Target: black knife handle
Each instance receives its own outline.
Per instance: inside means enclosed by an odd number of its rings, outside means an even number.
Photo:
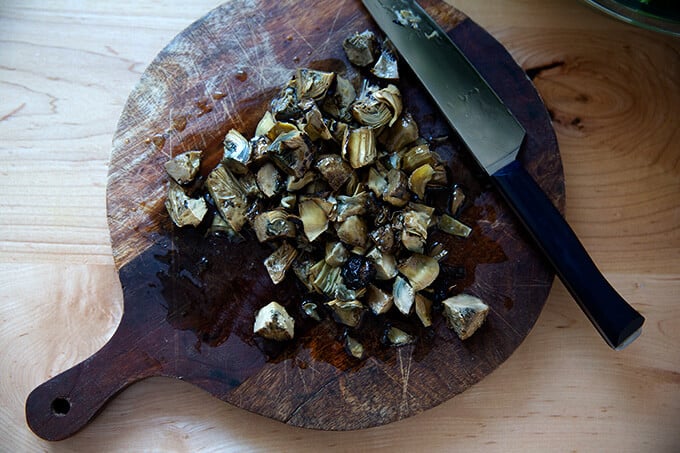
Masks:
[[[608,344],[615,349],[622,349],[635,339],[639,334],[644,318],[619,295],[606,280],[594,263],[573,231],[542,190],[518,161],[514,161],[491,176],[496,186],[532,236],[568,290]]]

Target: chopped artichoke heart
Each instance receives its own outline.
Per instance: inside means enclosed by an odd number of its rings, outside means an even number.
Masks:
[[[466,238],[472,233],[472,228],[466,225],[454,218],[444,213],[440,218],[438,224],[438,228],[442,231],[449,234],[461,237]]]
[[[326,303],[326,305],[333,310],[334,317],[337,321],[350,327],[354,327],[358,326],[365,310],[364,306],[357,300],[343,301],[336,299]]]
[[[287,271],[299,253],[296,248],[292,246],[287,242],[283,242],[281,246],[274,252],[270,256],[265,259],[264,264],[274,284],[280,283],[285,277]]]
[[[350,131],[347,143],[347,150],[348,160],[351,166],[356,169],[366,166],[374,162],[377,157],[377,153],[373,129],[368,127],[362,127]]]
[[[342,265],[346,262],[349,257],[349,252],[345,246],[340,242],[327,242],[325,249],[325,260],[329,265],[333,267],[337,267]]]
[[[399,276],[396,276],[393,287],[393,292],[394,304],[401,313],[405,315],[409,315],[412,309],[415,299],[415,293],[412,287],[406,280]]]
[[[454,330],[461,340],[469,338],[483,323],[489,311],[489,307],[480,299],[474,296],[466,294],[461,294],[442,301],[445,316],[449,327]]]
[[[338,267],[333,267],[327,264],[325,260],[321,260],[310,269],[311,283],[315,290],[319,293],[324,294],[329,297],[334,297],[338,280],[341,279],[341,269]]]
[[[384,192],[387,187],[387,180],[385,176],[381,174],[378,170],[373,167],[370,167],[368,177],[367,185],[370,190],[378,197],[382,197]]]
[[[219,212],[235,231],[239,232],[247,220],[246,213],[248,206],[246,196],[246,192],[239,181],[229,170],[222,166],[217,166],[207,177],[205,184]]]
[[[302,178],[311,165],[314,156],[313,152],[303,134],[299,130],[295,130],[278,135],[268,148],[268,155],[273,162],[283,171],[298,178]]]
[[[222,162],[227,167],[234,172],[240,174],[245,174],[248,170],[247,166],[250,162],[251,158],[251,146],[249,141],[235,129],[231,129],[226,135],[224,141],[224,153]]]
[[[309,199],[300,202],[298,207],[301,221],[302,221],[305,234],[308,240],[312,242],[328,229],[328,218],[322,207],[313,200]]]
[[[416,253],[412,255],[401,264],[398,268],[401,273],[408,278],[410,284],[414,291],[420,291],[430,286],[435,281],[439,274],[440,268],[438,261],[434,258]]]
[[[344,40],[342,46],[346,54],[349,61],[355,65],[362,67],[367,66],[374,62],[375,55],[377,48],[377,41],[373,32],[367,30],[361,33],[356,33]]]
[[[286,190],[290,192],[295,192],[300,190],[310,183],[316,179],[316,174],[312,171],[307,171],[302,177],[298,178],[292,175],[288,177],[286,186]]]
[[[366,257],[372,260],[376,269],[376,278],[379,280],[390,280],[398,275],[398,271],[395,257],[391,254],[383,253],[377,248],[372,248],[366,255]]]
[[[403,207],[410,199],[410,193],[408,187],[408,180],[405,174],[401,171],[393,167],[387,174],[387,186],[383,194],[383,199],[394,206],[399,207]]]
[[[256,315],[253,330],[255,334],[271,340],[280,341],[284,341],[292,339],[294,335],[294,320],[287,312],[285,308],[273,300],[267,305],[259,310]]]
[[[356,92],[354,87],[350,81],[340,75],[336,75],[336,81],[335,92],[331,95],[327,95],[321,107],[323,111],[327,113],[331,116],[339,120],[346,121],[351,121],[351,115],[349,112],[349,108],[356,98]]]
[[[334,220],[338,222],[344,222],[348,217],[353,216],[362,215],[366,213],[370,201],[368,192],[362,192],[352,196],[339,195],[337,198],[337,202],[336,215]]]
[[[403,113],[400,117],[394,124],[387,129],[378,137],[379,141],[383,144],[388,152],[399,152],[404,148],[417,140],[419,136],[419,132],[417,124],[413,118],[409,113]]]
[[[334,191],[337,191],[349,179],[352,174],[352,167],[343,160],[342,157],[336,154],[329,154],[327,155],[320,156],[316,164],[317,169],[329,184]]]
[[[270,198],[279,193],[283,187],[282,177],[276,167],[271,163],[269,162],[264,164],[257,173],[257,186],[264,195],[268,198]]]
[[[383,49],[376,63],[370,71],[377,77],[389,80],[395,80],[399,79],[398,62],[395,52],[391,49]]]
[[[359,341],[349,336],[345,336],[345,347],[349,354],[354,357],[358,359],[363,359],[365,355],[365,351],[363,345]]]
[[[415,311],[417,316],[425,328],[426,327],[430,327],[432,324],[431,312],[432,310],[432,301],[427,298],[421,294],[415,294]]]
[[[394,125],[402,112],[403,107],[400,90],[394,85],[390,83],[387,87],[373,93],[373,97],[379,102],[388,106],[391,113],[391,118],[388,124],[390,126]]]
[[[362,248],[367,246],[368,240],[367,225],[362,218],[358,216],[350,216],[336,228],[336,232],[339,239],[343,242],[351,246],[354,246]]]
[[[326,72],[302,68],[298,68],[296,75],[296,85],[297,93],[300,99],[309,98],[316,100],[319,100],[324,98],[330,86],[334,79],[335,74],[331,72]]]
[[[304,130],[308,135],[312,141],[320,140],[331,140],[332,136],[324,120],[321,112],[313,101],[309,101],[312,105],[305,113],[305,119],[306,123],[304,127]]]
[[[395,327],[390,327],[387,331],[386,336],[387,340],[394,346],[401,346],[414,343],[415,341],[415,337],[407,333],[402,330]]]
[[[193,181],[198,174],[200,166],[201,155],[202,155],[201,151],[187,151],[176,156],[165,163],[166,172],[179,184],[184,185]]]
[[[402,168],[404,171],[411,172],[424,165],[428,164],[433,167],[437,164],[437,160],[433,152],[432,152],[427,144],[420,144],[410,148],[410,149],[403,154],[402,163]]]
[[[207,212],[207,205],[203,198],[194,199],[187,196],[181,186],[174,181],[171,181],[165,205],[168,212],[173,222],[179,227],[190,225],[195,227],[199,225]]]
[[[374,314],[379,315],[387,313],[393,305],[393,299],[392,295],[386,293],[374,285],[369,285],[367,289],[365,300],[368,305]]]
[[[274,126],[276,124],[276,120],[271,112],[267,111],[263,116],[258,123],[256,127],[255,134],[256,137],[263,136],[267,136],[269,132]]]
[[[424,199],[425,191],[426,187],[432,178],[434,171],[432,167],[428,164],[425,164],[413,171],[408,180],[411,191],[417,195],[420,199]]]
[[[296,233],[295,224],[288,219],[288,215],[284,210],[278,209],[273,210],[256,215],[253,221],[253,227],[257,237],[260,242],[264,242],[282,238],[294,238]]]
[[[385,253],[389,253],[394,251],[396,244],[395,240],[394,231],[390,224],[385,224],[372,231],[369,235],[371,239],[376,246],[381,252]]]

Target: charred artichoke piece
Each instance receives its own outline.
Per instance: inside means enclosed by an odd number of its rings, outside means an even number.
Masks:
[[[251,149],[251,162],[260,162],[265,159],[271,141],[265,134],[261,136],[255,136],[249,141]]]
[[[295,224],[288,219],[288,215],[284,210],[277,209],[259,214],[254,218],[253,227],[257,237],[260,242],[264,242],[282,238],[294,238],[296,233]]]
[[[325,122],[321,112],[314,101],[310,99],[301,103],[301,107],[303,108],[305,121],[303,128],[312,141],[320,140],[330,140],[333,138],[329,129]]]
[[[237,178],[227,169],[220,165],[215,168],[207,177],[205,184],[220,214],[230,225],[237,232],[239,232],[247,220],[246,214],[248,207],[246,191]]]
[[[489,307],[480,299],[474,296],[466,294],[462,294],[446,299],[442,302],[448,326],[455,331],[461,340],[469,338],[483,323],[489,311]]]
[[[410,284],[415,292],[420,291],[428,287],[435,281],[439,274],[440,269],[438,261],[434,258],[416,253],[412,255],[401,264],[398,269],[403,275],[407,277]]]
[[[365,300],[371,310],[374,314],[379,315],[387,313],[393,305],[393,299],[392,295],[388,294],[377,287],[373,285],[368,285]]]
[[[414,343],[415,341],[415,337],[398,328],[394,327],[388,327],[387,331],[385,336],[388,342],[395,346],[402,346]]]
[[[424,327],[430,327],[432,324],[431,312],[432,308],[432,301],[427,298],[421,294],[415,294],[415,311],[417,316],[420,320]]]
[[[343,222],[351,216],[364,215],[367,211],[370,200],[368,192],[362,192],[352,196],[341,195],[337,196],[337,205],[335,218],[334,220],[338,222]]]
[[[296,91],[299,99],[309,98],[315,100],[320,100],[324,98],[335,77],[335,73],[302,68],[298,68],[296,75]]]
[[[410,148],[404,154],[402,160],[402,169],[407,172],[411,172],[420,167],[428,163],[432,167],[437,163],[437,159],[434,153],[432,152],[427,144],[420,144]]]
[[[326,213],[322,207],[317,202],[312,199],[307,199],[300,202],[298,206],[301,221],[302,221],[305,234],[308,240],[312,242],[328,229],[328,218]]]
[[[207,206],[204,198],[198,198],[194,199],[187,196],[182,187],[173,180],[171,180],[165,205],[168,212],[173,222],[179,227],[190,225],[195,227],[199,225],[207,212]]]
[[[343,121],[351,121],[351,115],[349,112],[349,108],[356,98],[356,90],[350,81],[340,75],[336,75],[336,81],[335,90],[332,95],[328,93],[321,107],[324,112],[336,119]]]
[[[272,163],[268,162],[260,168],[257,173],[257,186],[262,193],[268,198],[270,198],[279,193],[280,193],[283,188],[283,179],[276,167]]]
[[[235,129],[231,129],[226,135],[224,141],[224,153],[222,162],[224,166],[228,168],[235,173],[240,174],[244,174],[248,172],[248,167],[247,167],[251,160],[251,146],[249,141]]]
[[[265,259],[264,264],[274,284],[280,283],[285,277],[287,271],[299,253],[296,248],[292,246],[287,242],[284,241],[281,246],[268,257]]]
[[[301,306],[304,315],[317,321],[321,321],[321,317],[318,311],[318,307],[316,303],[309,301],[304,301]]]
[[[201,151],[187,151],[176,156],[165,163],[165,167],[166,171],[178,184],[183,185],[187,184],[194,180],[198,174],[202,155]]]
[[[415,293],[409,282],[398,275],[395,279],[393,286],[393,292],[394,304],[401,313],[405,315],[409,315],[413,307],[415,300]]]
[[[354,327],[358,326],[365,310],[365,307],[357,300],[343,301],[335,299],[325,304],[332,309],[335,320],[350,327]]]
[[[408,183],[411,190],[414,193],[421,199],[423,199],[425,195],[425,191],[426,187],[431,180],[434,172],[433,168],[429,164],[425,164],[413,171],[409,178]]]
[[[298,130],[294,130],[280,135],[272,142],[268,149],[268,156],[283,172],[301,179],[310,167],[313,161],[314,155],[313,151],[305,135]]]
[[[377,41],[373,32],[367,30],[361,33],[357,33],[345,39],[342,45],[349,61],[355,65],[362,67],[368,66],[374,62],[375,57],[374,56],[377,52]]]
[[[380,142],[384,145],[388,152],[396,152],[400,151],[417,140],[419,136],[419,130],[416,122],[409,113],[405,113],[391,126],[384,130],[378,138]]]
[[[463,190],[460,186],[457,185],[453,187],[450,199],[449,206],[449,213],[454,216],[460,211],[465,201],[465,194]]]
[[[363,127],[349,131],[346,148],[347,158],[351,166],[356,169],[366,166],[374,162],[377,156],[377,152],[373,129],[369,127]]]
[[[356,247],[362,248],[366,247],[368,240],[367,226],[363,219],[358,216],[350,216],[336,227],[336,232],[339,239],[346,244]]]
[[[454,218],[448,215],[444,214],[440,218],[438,224],[438,228],[442,231],[452,235],[465,238],[469,236],[473,229]]]
[[[378,170],[374,167],[370,167],[369,171],[367,183],[368,188],[378,197],[382,197],[387,187],[387,182],[386,175],[384,175]]]
[[[348,260],[350,255],[349,252],[341,242],[330,242],[326,244],[325,251],[325,260],[329,265],[333,267],[337,267],[341,266]]]
[[[342,185],[349,179],[352,173],[352,168],[337,154],[328,154],[320,156],[316,164],[317,169],[329,184],[334,191],[339,190]]]
[[[353,357],[362,360],[365,356],[365,351],[363,345],[359,341],[349,336],[345,336],[345,348],[348,353]]]
[[[384,253],[390,253],[395,251],[396,240],[395,239],[394,231],[391,224],[385,224],[372,231],[369,235],[370,238],[379,250]]]
[[[398,272],[396,260],[393,255],[381,252],[378,248],[372,248],[366,255],[366,257],[372,260],[376,269],[376,278],[379,280],[390,280],[397,276]]]
[[[403,171],[392,168],[387,174],[387,186],[383,195],[383,200],[384,200],[393,206],[400,207],[404,206],[411,199],[411,195],[408,189],[408,179]]]
[[[270,105],[272,114],[276,119],[285,120],[297,117],[301,112],[298,104],[299,100],[295,80],[290,80],[286,86],[281,91],[277,97],[272,100]]]
[[[407,250],[417,253],[422,254],[424,253],[424,248],[427,238],[427,231],[431,218],[426,213],[413,210],[410,210],[403,213],[402,220],[402,230],[401,239],[402,243]]]
[[[292,339],[294,335],[294,320],[287,312],[285,308],[275,301],[272,301],[257,312],[253,330],[255,334],[271,340],[280,341],[284,341]]]
[[[289,175],[286,186],[286,190],[290,192],[295,192],[299,191],[312,182],[316,179],[316,174],[312,171],[308,171],[300,178],[296,178],[295,176]]]

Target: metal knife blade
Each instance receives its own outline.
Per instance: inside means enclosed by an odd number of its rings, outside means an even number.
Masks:
[[[570,227],[542,190],[516,159],[523,142],[526,132],[497,95],[450,38],[426,12],[414,0],[362,0],[366,8],[420,80],[449,122],[490,177],[498,190],[529,232],[571,294],[608,344],[615,349],[623,349],[639,336],[644,318],[617,293],[600,272]]]
[[[415,1],[393,0],[370,0],[363,3],[429,92],[434,100],[478,161],[488,174],[492,174],[515,159],[525,135],[525,130],[456,45],[429,15]]]

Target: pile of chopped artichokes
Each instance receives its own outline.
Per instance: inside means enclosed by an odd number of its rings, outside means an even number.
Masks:
[[[444,163],[419,135],[417,123],[404,109],[400,89],[395,85],[398,75],[396,54],[388,42],[379,43],[371,31],[348,37],[342,45],[351,63],[370,69],[371,75],[357,83],[335,73],[300,68],[272,101],[250,140],[234,129],[225,134],[223,159],[206,177],[200,195],[192,198],[186,188],[196,180],[201,162],[200,151],[182,153],[165,164],[171,178],[166,206],[172,220],[179,227],[200,225],[213,205],[216,211],[209,229],[238,237],[244,228],[251,228],[260,242],[275,244],[275,250],[263,263],[275,285],[293,273],[310,292],[321,294],[337,323],[356,329],[367,310],[378,316],[394,310],[429,327],[432,323],[431,286],[440,273],[439,261],[446,257],[447,250],[428,245],[428,233],[433,229],[466,238],[472,229],[454,218],[465,197],[459,187],[451,186]],[[463,339],[469,337],[484,320],[488,309],[479,299],[464,295],[442,301],[448,325]],[[294,319],[274,300],[256,314],[255,333],[269,339],[281,341],[293,338]],[[427,190],[433,187],[450,187],[452,203],[447,212],[438,212],[424,202]],[[413,343],[415,337],[392,326],[385,336],[395,345]],[[363,347],[356,339],[346,336],[346,348],[354,357],[364,357]],[[320,307],[307,300],[301,310],[312,319],[321,320]]]

